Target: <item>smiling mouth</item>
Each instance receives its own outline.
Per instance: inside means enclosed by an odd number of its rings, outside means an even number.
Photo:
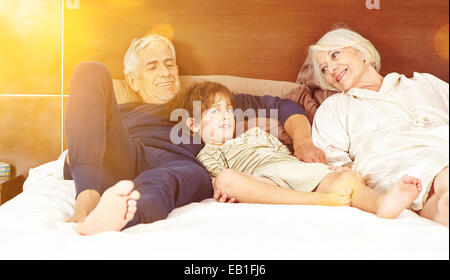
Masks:
[[[339,82],[345,74],[347,72],[348,68],[345,69],[340,73],[336,79],[336,81],[338,81]]]
[[[175,83],[171,82],[161,82],[163,83],[158,83],[157,86],[160,87],[170,87]]]
[[[223,124],[219,126],[220,128],[225,129],[231,128],[231,125],[229,124]]]

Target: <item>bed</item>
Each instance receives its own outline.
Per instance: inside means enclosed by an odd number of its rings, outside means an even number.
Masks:
[[[106,232],[92,236],[80,236],[75,232],[76,224],[64,222],[73,213],[75,190],[73,181],[63,179],[63,166],[66,150],[58,158],[31,169],[23,187],[23,192],[0,207],[0,259],[153,259],[226,260],[233,259],[246,260],[289,259],[293,260],[312,259],[449,259],[449,230],[444,226],[421,217],[406,209],[398,219],[387,220],[351,207],[340,207],[297,205],[263,205],[240,203],[231,204],[219,203],[211,198],[173,210],[167,219],[148,224],[140,224],[118,232]],[[236,92],[244,92],[260,95],[269,93],[299,101],[307,88],[304,84],[227,76],[182,76],[181,81],[183,85],[195,79],[220,81]],[[134,98],[122,80],[114,80],[117,100],[121,103]],[[278,124],[271,123],[267,128]]]
[[[383,64],[381,74],[396,72],[411,76],[414,71],[431,73],[448,82],[448,1],[436,0],[392,1],[338,0],[309,1],[275,0],[235,0],[221,1],[199,0],[143,0],[127,1],[107,0],[39,1],[1,1],[0,22],[2,33],[0,79],[0,161],[10,163],[15,169],[15,175],[27,176],[22,193],[0,206],[0,259],[220,259],[260,260],[273,259],[449,259],[449,229],[406,210],[395,220],[378,219],[375,215],[350,207],[225,204],[208,199],[176,209],[166,219],[150,224],[140,224],[120,232],[107,232],[92,236],[80,236],[75,232],[76,224],[64,222],[73,213],[75,192],[73,181],[63,180],[62,168],[65,149],[63,117],[71,75],[81,61],[100,61],[111,70],[118,103],[130,101],[136,98],[123,82],[123,57],[132,39],[151,32],[162,34],[173,40],[177,53],[177,59],[183,84],[198,78],[220,81],[234,91],[259,95],[268,94],[289,98],[304,107],[310,122],[321,102],[334,92],[320,90],[308,74],[308,64],[301,68],[306,56],[306,48],[327,31],[342,23],[371,40],[380,52]],[[246,127],[264,124],[288,146],[290,140],[277,122],[257,121],[240,124]],[[380,2],[381,9],[366,7],[367,2]]]

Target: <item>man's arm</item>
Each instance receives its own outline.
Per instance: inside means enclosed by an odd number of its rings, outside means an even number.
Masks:
[[[294,151],[294,156],[301,160],[305,162],[317,162],[327,164],[326,157],[325,153],[320,149],[315,146],[312,141],[311,134],[311,127],[309,121],[305,115],[296,114],[289,117],[284,124],[284,128],[293,141]]]
[[[311,137],[311,127],[304,110],[297,104],[290,100],[268,95],[262,96],[257,96],[246,94],[235,94],[235,108],[239,108],[245,111],[249,109],[260,110],[266,110],[266,115],[264,116],[271,117],[270,110],[277,110],[277,114],[276,116],[283,126],[287,133],[293,139],[294,155],[301,160],[307,162],[317,162],[326,163],[326,157],[323,151],[322,151],[313,145]]]

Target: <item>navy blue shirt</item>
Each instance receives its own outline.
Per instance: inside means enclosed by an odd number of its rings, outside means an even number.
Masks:
[[[145,153],[146,147],[151,147],[163,150],[167,152],[185,156],[190,158],[200,164],[196,157],[205,144],[193,144],[192,141],[188,144],[173,144],[170,138],[170,134],[173,124],[169,122],[167,108],[166,104],[159,105],[143,103],[127,103],[119,105],[119,109],[121,116],[123,122],[131,136],[141,147],[141,153]],[[235,109],[241,109],[244,111],[248,109],[261,110],[265,110],[265,116],[270,117],[270,110],[274,108],[278,112],[277,116],[283,126],[290,115],[299,114],[305,115],[304,110],[297,104],[289,100],[268,95],[262,96],[257,96],[246,94],[234,94]]]

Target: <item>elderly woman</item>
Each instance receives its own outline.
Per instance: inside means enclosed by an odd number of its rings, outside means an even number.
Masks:
[[[368,186],[380,193],[395,190],[400,178],[407,174],[422,181],[422,190],[414,192],[414,185],[403,184],[402,189],[410,188],[410,195],[400,197],[391,203],[406,204],[422,216],[448,226],[449,204],[449,84],[429,74],[414,73],[412,79],[397,73],[391,73],[383,77],[378,73],[381,65],[379,53],[369,41],[356,32],[344,28],[340,28],[327,33],[314,45],[310,46],[307,63],[311,63],[316,82],[324,89],[341,91],[325,100],[315,114],[312,135],[314,143],[326,153],[328,163],[334,166],[348,166],[364,175]]]

